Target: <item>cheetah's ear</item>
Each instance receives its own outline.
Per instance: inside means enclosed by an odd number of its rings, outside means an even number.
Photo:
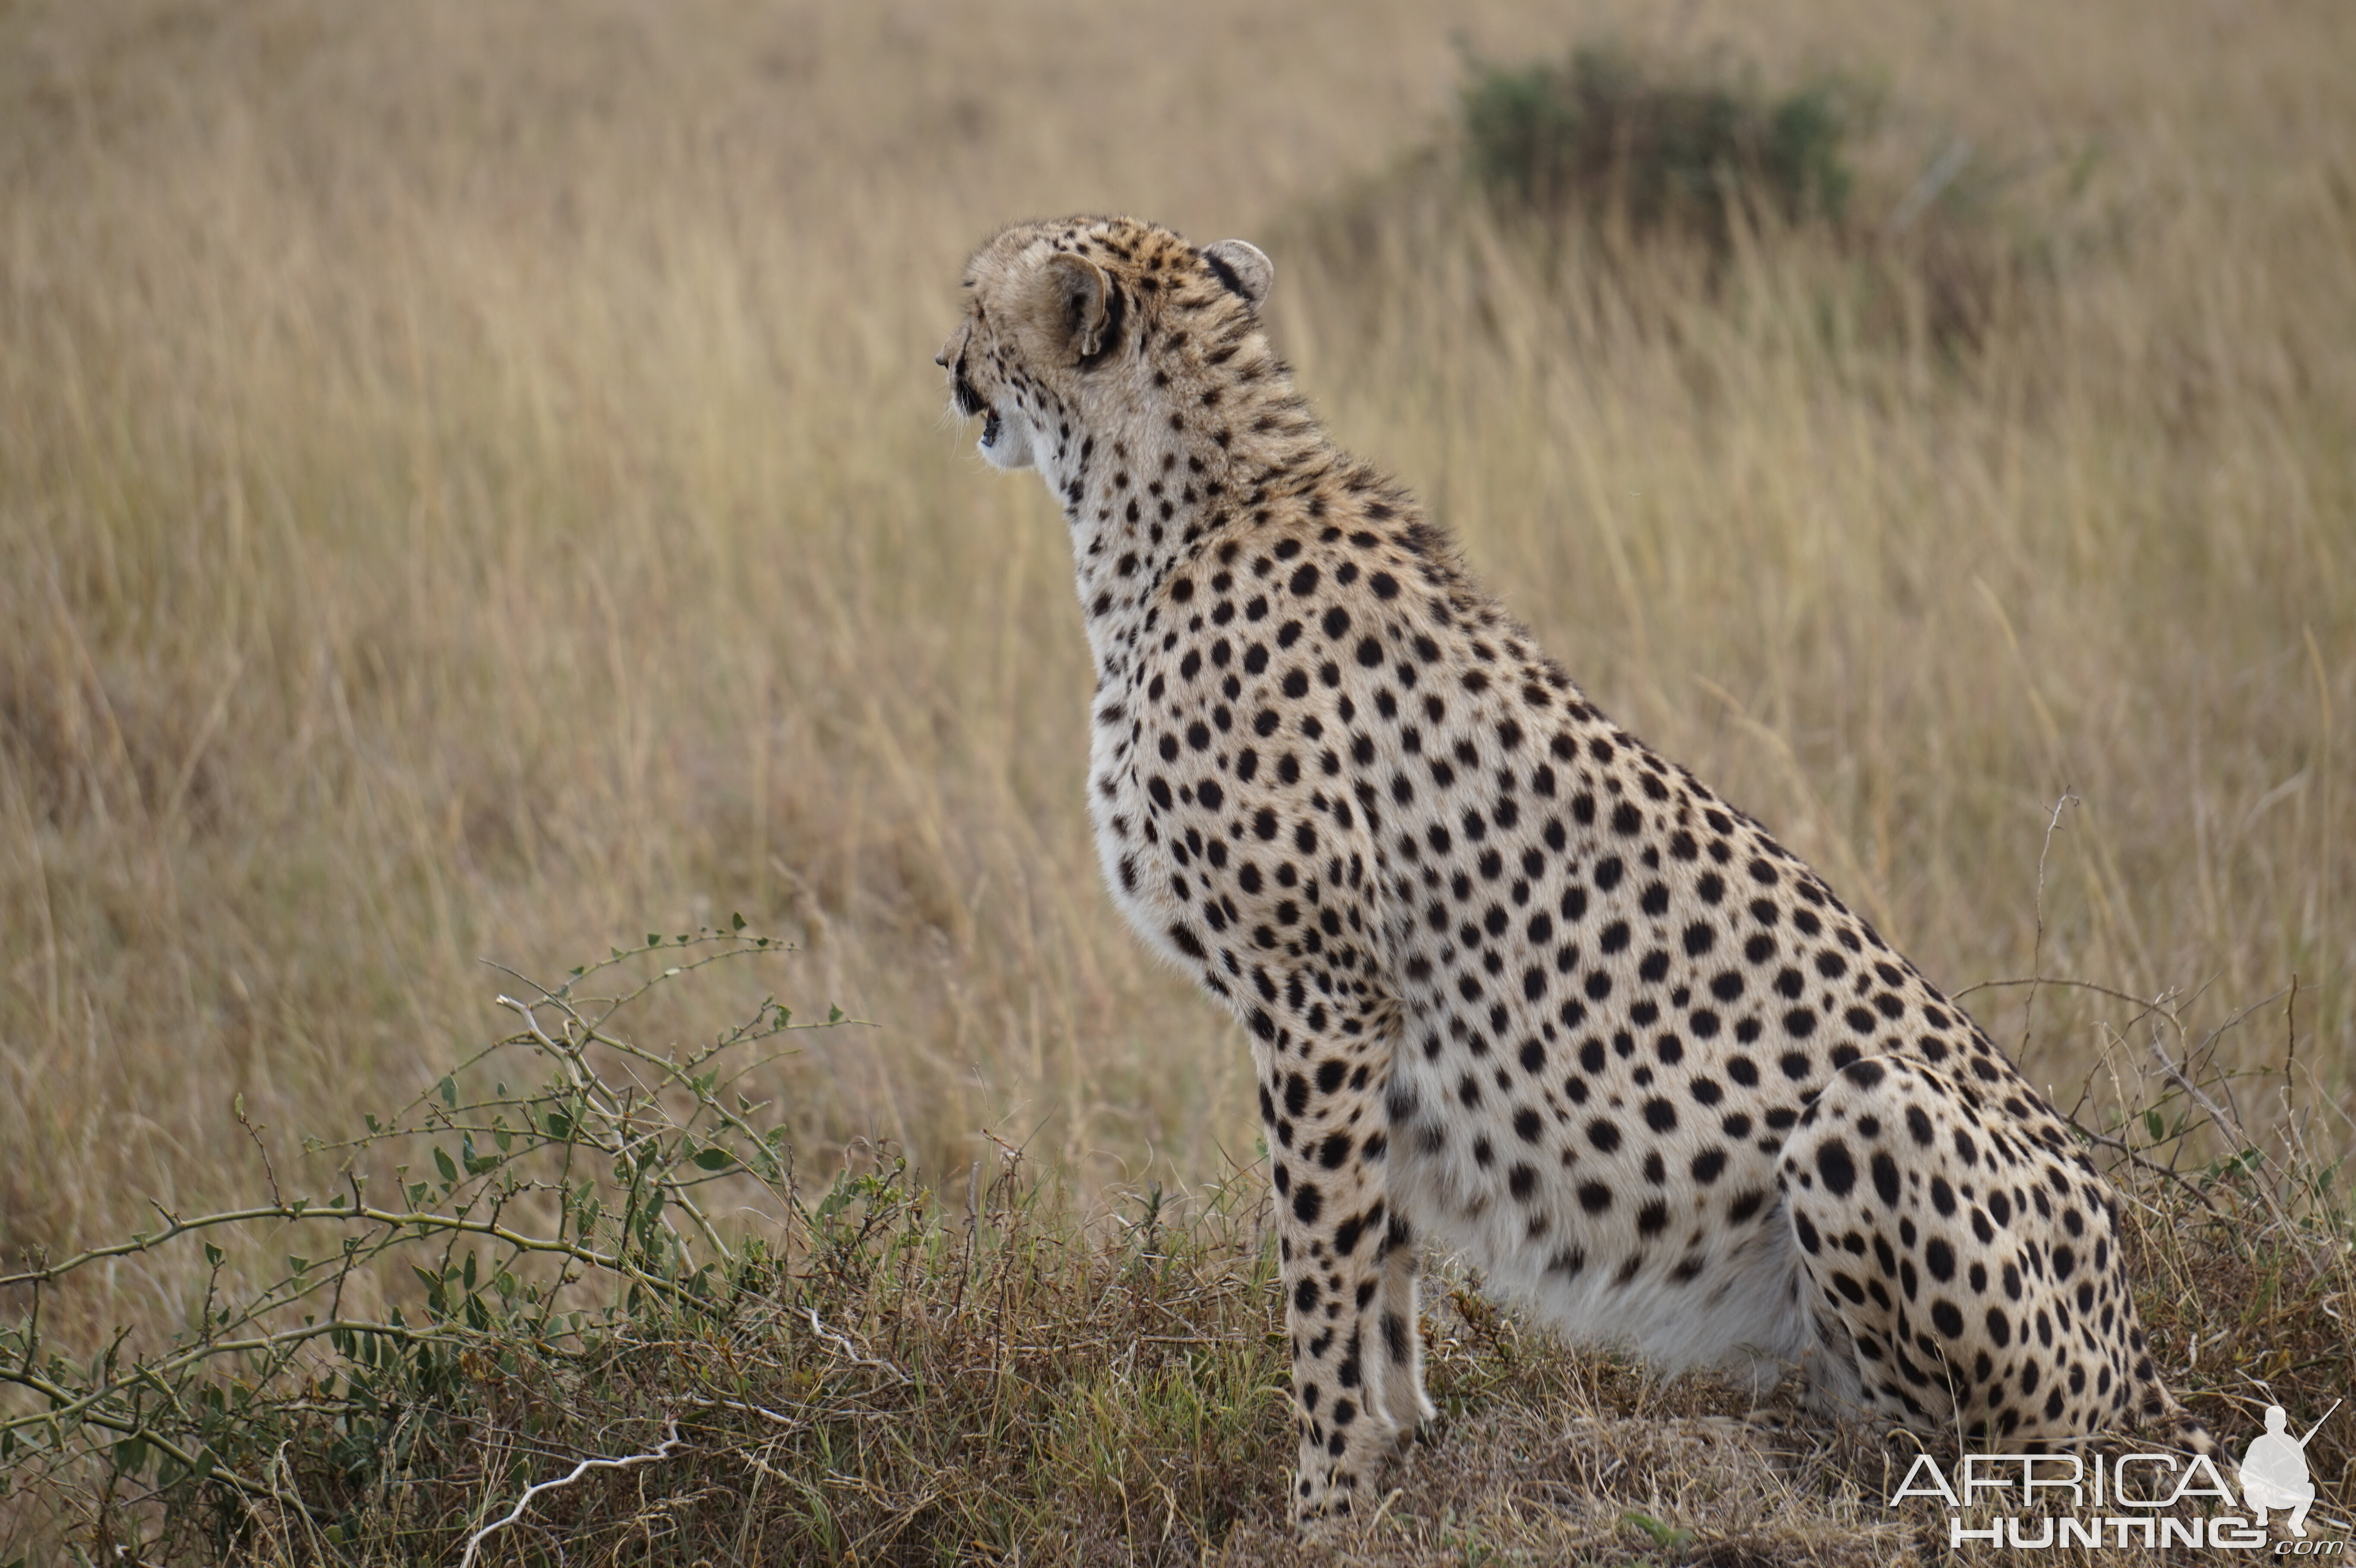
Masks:
[[[1247,241],[1230,239],[1206,246],[1201,254],[1219,281],[1256,310],[1263,304],[1273,281],[1273,265],[1266,254]]]
[[[1056,251],[1046,257],[1037,275],[1031,303],[1033,327],[1060,350],[1068,353],[1086,366],[1101,356],[1118,323],[1113,318],[1117,307],[1108,277],[1092,260],[1066,251]]]

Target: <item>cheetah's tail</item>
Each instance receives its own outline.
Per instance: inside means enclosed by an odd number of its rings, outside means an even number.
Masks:
[[[2183,1405],[2157,1378],[2147,1381],[2140,1403],[2146,1427],[2183,1453],[2216,1459],[2231,1459],[2204,1421]]]
[[[2216,1459],[2231,1459],[2203,1420],[2180,1407],[2166,1428],[2169,1439],[2174,1445],[2186,1453]]]

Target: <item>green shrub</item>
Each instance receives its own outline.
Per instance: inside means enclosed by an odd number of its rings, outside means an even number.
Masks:
[[[1765,208],[1788,222],[1842,217],[1853,182],[1842,148],[1857,117],[1852,95],[1832,80],[1816,80],[1774,98],[1744,82],[1656,75],[1616,52],[1581,47],[1563,63],[1514,68],[1475,61],[1460,98],[1469,170],[1494,200],[1548,219],[1622,215],[1640,231],[1668,226],[1697,230],[1723,242],[1737,215]]]
[[[402,1112],[272,1167],[266,1196],[215,1213],[167,1213],[132,1239],[0,1274],[0,1566],[44,1561],[314,1564],[936,1560],[1097,1561],[1127,1541],[1191,1563],[1244,1512],[1280,1512],[1288,1420],[1278,1293],[1258,1177],[1173,1203],[1151,1191],[1139,1221],[1092,1232],[1003,1145],[957,1204],[926,1189],[889,1147],[805,1186],[769,1107],[737,1093],[742,1075],[805,1026],[772,999],[699,1045],[651,1050],[620,1028],[620,1009],[706,965],[782,950],[766,939],[709,932],[648,942],[510,1001],[519,1030],[454,1068]],[[178,1305],[104,1346],[59,1343],[57,1305],[124,1261],[174,1282]]]
[[[655,1053],[618,1032],[614,1016],[654,988],[712,963],[783,950],[768,939],[704,932],[616,952],[552,987],[525,985],[517,1033],[455,1067],[406,1108],[341,1142],[307,1141],[284,1188],[273,1163],[267,1198],[195,1216],[155,1206],[156,1225],[125,1241],[0,1274],[24,1314],[0,1321],[0,1496],[46,1495],[101,1548],[173,1556],[201,1541],[224,1551],[268,1524],[301,1520],[315,1547],[337,1547],[372,1534],[434,1541],[456,1530],[480,1495],[525,1472],[529,1449],[564,1443],[564,1413],[605,1406],[600,1438],[652,1448],[665,1423],[637,1399],[603,1399],[637,1340],[723,1333],[775,1278],[774,1244],[726,1218],[748,1198],[796,1214],[805,1236],[830,1238],[847,1189],[802,1210],[780,1129],[754,1126],[762,1107],[732,1092],[745,1050],[806,1027],[773,1000],[699,1049]],[[129,1328],[96,1359],[62,1354],[44,1322],[44,1303],[126,1258],[187,1283],[195,1297],[181,1326],[124,1352]],[[541,1083],[512,1090],[491,1071],[519,1050],[534,1061]],[[558,1401],[543,1407],[499,1392],[532,1385]],[[480,1442],[494,1426],[513,1441]]]

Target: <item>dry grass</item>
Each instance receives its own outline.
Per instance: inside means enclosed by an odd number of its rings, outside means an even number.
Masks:
[[[1422,1328],[1438,1417],[1367,1515],[1301,1543],[1286,1518],[1290,1413],[1265,1186],[1254,1176],[1188,1195],[1124,1193],[1086,1222],[1005,1149],[959,1213],[883,1166],[810,1189],[759,1152],[766,1107],[727,1122],[728,1082],[776,1026],[767,1011],[714,1052],[682,1063],[640,1054],[587,997],[627,961],[538,1010],[562,1052],[519,1033],[460,1076],[526,1073],[521,1091],[444,1088],[402,1116],[447,1149],[471,1125],[464,1171],[410,1189],[407,1219],[312,1202],[298,1228],[279,1213],[252,1225],[203,1225],[226,1259],[206,1291],[220,1323],[84,1372],[0,1331],[1,1381],[22,1356],[59,1386],[138,1424],[147,1452],[125,1462],[122,1426],[76,1435],[37,1416],[5,1423],[0,1562],[69,1544],[97,1560],[287,1564],[479,1561],[1383,1564],[1596,1562],[1804,1568],[1944,1561],[1949,1514],[1930,1501],[1890,1507],[1912,1447],[1807,1419],[1785,1391],[1759,1412],[1746,1392],[1697,1376],[1665,1382],[1622,1359],[1571,1349],[1494,1304],[1452,1267],[1438,1274]],[[2170,1357],[2175,1384],[2223,1431],[2247,1436],[2265,1401],[2280,1400],[2304,1432],[2347,1383],[2349,1255],[2337,1232],[2286,1223],[2248,1180],[2176,1184],[2130,1171],[2131,1235],[2148,1318],[2164,1347],[2198,1335],[2205,1360]],[[404,1261],[439,1282],[403,1316],[352,1305]],[[757,1220],[714,1246],[681,1214],[742,1198]],[[336,1232],[359,1241],[359,1263],[284,1275],[273,1255],[287,1244],[334,1260]],[[559,1204],[574,1221],[537,1252],[460,1232],[468,1221],[545,1234]],[[2308,1447],[2318,1477],[2343,1477],[2352,1445],[2327,1424]],[[2202,1559],[2118,1546],[2062,1559],[2085,1568]],[[640,1152],[605,1186],[594,1153],[620,1133]],[[212,1455],[211,1481],[197,1485],[160,1454]],[[284,1354],[230,1351],[274,1325]],[[341,1339],[294,1314],[335,1302]],[[717,1175],[698,1153],[719,1147],[744,1160]],[[671,1200],[644,1221],[643,1196],[659,1186]],[[361,1162],[381,1164],[393,1146],[371,1136]]]
[[[0,6],[0,1250],[123,1234],[149,1196],[194,1208],[261,1179],[229,1097],[284,1136],[343,1132],[491,1034],[486,952],[534,969],[741,911],[807,949],[782,992],[868,1019],[768,1075],[809,1162],[880,1138],[958,1195],[991,1127],[1066,1173],[1083,1210],[1122,1183],[1192,1188],[1249,1158],[1255,1134],[1240,1042],[1108,919],[1078,806],[1087,676],[1060,532],[1038,487],[980,473],[930,367],[964,250],[996,222],[1033,213],[1116,208],[1265,243],[1279,264],[1274,330],[1336,434],[1412,484],[1608,710],[1759,815],[1950,988],[2042,974],[2110,987],[1998,987],[1968,1003],[2096,1128],[2184,1108],[2150,1051],[2283,1072],[2241,1080],[2240,1119],[2276,1166],[2326,1169],[2351,1148],[2356,1070],[2356,36],[2330,0],[2244,11],[1994,1],[1967,14],[1804,0],[1766,7],[1392,3],[1345,8],[1023,6],[430,4],[385,9],[22,0]],[[1970,348],[1944,345],[1924,272],[1807,232],[1761,236],[1727,268],[1597,237],[1550,250],[1415,172],[1451,104],[1458,27],[1490,59],[1610,37],[1651,58],[1733,57],[1777,80],[1824,65],[1877,82],[1886,109],[1860,155],[1856,211],[1883,214],[1958,136],[1976,149],[1958,195],[2009,261]],[[70,1309],[88,1330],[180,1310],[186,1278],[125,1267]],[[2256,1316],[2244,1331],[2286,1344],[2308,1321]],[[2191,1271],[2186,1336],[2217,1303]],[[2233,1153],[2204,1132],[2158,1158]]]
[[[1744,1391],[1698,1376],[1665,1383],[1618,1356],[1565,1346],[1442,1263],[1421,1325],[1438,1418],[1366,1516],[1296,1542],[1284,1486],[1290,1420],[1267,1188],[1255,1169],[1186,1193],[1112,1191],[1085,1209],[1005,1145],[974,1170],[962,1214],[872,1151],[830,1181],[807,1182],[770,1106],[740,1094],[790,1025],[772,1001],[686,1051],[643,1041],[634,1024],[663,1010],[710,1019],[714,964],[776,965],[794,955],[754,934],[664,937],[543,987],[510,975],[518,1025],[379,1125],[275,1157],[231,1213],[172,1212],[125,1243],[0,1275],[30,1309],[0,1328],[0,1556],[9,1568],[75,1550],[90,1560],[252,1564],[669,1561],[1397,1563],[1595,1560],[1782,1568],[1939,1559],[1950,1516],[1932,1502],[1890,1505],[1912,1440],[1824,1426],[1784,1387],[1760,1411]],[[2119,1139],[2133,1276],[2171,1384],[2222,1434],[2246,1439],[2271,1402],[2289,1408],[2332,1508],[2356,1444],[2321,1422],[2356,1364],[2340,1307],[2356,1296],[2348,1221],[2310,1165],[2176,1170]],[[95,1285],[122,1264],[200,1285],[185,1313],[134,1318],[89,1360],[72,1355]],[[2196,1058],[2178,1086],[2240,1145],[2230,1078]],[[2075,1562],[2142,1563],[2139,1552],[2104,1550]]]

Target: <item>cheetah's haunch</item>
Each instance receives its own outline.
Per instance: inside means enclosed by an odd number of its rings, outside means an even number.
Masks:
[[[2157,1379],[2121,1270],[2113,1196],[2055,1115],[1976,1027],[1761,827],[1610,722],[1477,584],[1408,496],[1327,442],[1269,348],[1257,313],[1272,279],[1267,257],[1237,240],[1204,248],[1133,219],[1081,219],[1009,229],[971,258],[964,318],[940,356],[959,412],[984,417],[981,453],[1001,468],[1036,467],[1066,512],[1097,677],[1088,804],[1111,893],[1147,944],[1195,976],[1248,1029],[1275,1175],[1300,1442],[1295,1502],[1302,1519],[1348,1510],[1379,1458],[1427,1416],[1416,1324],[1417,1233],[1433,1230],[1576,1335],[1632,1345],[1665,1365],[1802,1362],[1824,1406],[2017,1445],[2142,1422],[2205,1436]]]

